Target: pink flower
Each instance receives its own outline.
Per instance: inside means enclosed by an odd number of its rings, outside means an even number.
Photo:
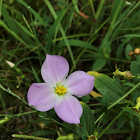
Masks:
[[[33,83],[30,87],[28,91],[28,95],[27,96],[29,104],[30,105],[34,106],[37,110],[44,112],[49,110],[53,108],[59,117],[64,121],[68,123],[74,124],[75,123],[80,123],[80,118],[82,114],[83,110],[81,105],[79,101],[75,96],[80,97],[87,95],[91,92],[94,86],[94,76],[92,76],[83,71],[76,71],[69,75],[67,79],[66,78],[68,74],[69,70],[69,65],[67,61],[64,57],[57,55],[48,55],[47,53],[46,59],[43,64],[41,69],[41,73],[44,81],[46,82],[44,83]]]

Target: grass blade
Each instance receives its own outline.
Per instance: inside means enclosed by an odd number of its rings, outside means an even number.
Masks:
[[[63,37],[67,47],[70,54],[71,60],[72,58],[73,65],[75,65],[75,60],[70,46],[64,31],[61,25],[62,24],[59,24],[59,28]],[[44,0],[45,2],[52,14],[56,21],[57,17],[57,16],[51,4],[48,0]]]

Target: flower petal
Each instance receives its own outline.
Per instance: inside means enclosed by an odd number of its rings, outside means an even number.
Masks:
[[[57,101],[54,107],[55,111],[60,118],[64,121],[68,123],[74,124],[76,123],[80,123],[80,119],[79,118],[81,117],[83,110],[81,105],[78,99],[70,95],[66,95],[68,96],[64,96],[64,98],[61,98],[63,99]]]
[[[69,69],[69,65],[67,61],[64,57],[57,55],[48,55],[47,53],[46,59],[43,64],[41,69],[41,73],[43,78],[46,83],[51,84],[55,84],[59,82],[63,82],[61,81],[65,80],[66,76],[68,75]]]
[[[28,91],[27,97],[29,104],[29,105],[33,105],[37,110],[42,111],[47,111],[54,107],[54,105],[56,101],[55,94],[52,92],[54,92],[53,89],[52,89],[45,83],[33,83],[30,87]]]
[[[84,96],[88,94],[93,90],[94,84],[94,79],[95,77],[90,75],[83,71],[77,71],[73,73],[66,79],[65,87],[66,85],[67,89],[67,92],[70,94],[80,97]]]

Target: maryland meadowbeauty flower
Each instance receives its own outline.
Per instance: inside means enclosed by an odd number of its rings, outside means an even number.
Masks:
[[[27,96],[29,104],[30,105],[34,106],[38,111],[44,112],[49,110],[53,108],[59,117],[65,122],[74,124],[75,123],[80,123],[80,118],[82,114],[83,110],[81,105],[79,101],[75,96],[80,97],[87,95],[91,92],[94,86],[94,76],[92,76],[83,71],[78,71],[74,72],[67,77],[69,70],[69,65],[67,61],[64,57],[57,55],[48,55],[47,53],[46,59],[43,64],[41,69],[41,73],[42,77],[45,82],[46,83],[33,83],[29,88]]]

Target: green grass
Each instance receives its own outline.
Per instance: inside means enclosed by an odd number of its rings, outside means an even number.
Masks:
[[[140,2],[131,0],[127,1],[123,0],[119,1],[120,0],[88,0],[74,0],[70,1],[62,0],[51,0],[37,1],[29,0],[1,0],[0,3],[0,88],[0,139],[5,140],[11,140],[13,134],[17,134],[15,139],[22,139],[40,137],[50,139],[67,139],[69,134],[73,133],[76,140],[87,140],[89,136],[93,135],[101,140],[108,140],[110,136],[116,140],[120,140],[119,137],[128,140],[140,140],[140,135],[139,128],[140,124],[139,111],[133,108],[136,104],[136,100],[140,95],[140,88],[139,84],[140,80],[140,54],[134,54],[130,57],[128,52],[133,51],[137,48],[140,48],[140,29],[139,25],[140,21]],[[47,112],[39,112],[33,107],[28,105],[27,98],[27,93],[29,88],[32,83],[40,83],[44,82],[41,76],[41,67],[46,57],[46,54],[56,55],[60,55],[64,57],[68,60],[70,67],[70,72],[69,74],[77,70],[90,71],[95,71],[99,73],[92,72],[92,75],[96,77],[94,90],[104,96],[102,97],[95,98],[89,95],[78,99],[85,103],[82,107],[86,109],[81,118],[81,128],[77,125],[67,124],[58,118],[53,109]],[[126,71],[131,71],[132,75],[132,79],[126,79],[120,75],[115,75],[111,74],[116,70],[116,63],[118,69],[123,72]],[[6,62],[7,60],[15,64],[15,67],[11,68]],[[80,12],[89,17],[85,18]],[[93,117],[91,121],[89,115]]]

